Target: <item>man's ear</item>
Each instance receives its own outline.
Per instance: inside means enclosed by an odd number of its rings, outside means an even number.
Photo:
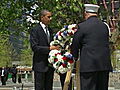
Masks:
[[[43,20],[43,17],[45,16],[40,16],[40,20]]]
[[[43,17],[44,16],[40,16],[41,20]]]
[[[88,12],[84,11],[84,15],[88,14],[86,13]]]

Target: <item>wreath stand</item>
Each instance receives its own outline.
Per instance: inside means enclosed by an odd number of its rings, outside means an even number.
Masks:
[[[80,60],[76,61],[76,72],[75,77],[76,81],[75,79],[76,83],[76,85],[77,89],[75,90],[80,90],[80,72],[79,74],[80,70],[79,71],[80,67],[80,63],[79,65],[80,61],[78,61]],[[63,90],[68,90],[69,84],[71,79],[72,71],[73,70],[71,70],[67,72],[64,84]],[[72,82],[73,84],[73,79]],[[73,88],[73,90],[74,90],[74,89]]]

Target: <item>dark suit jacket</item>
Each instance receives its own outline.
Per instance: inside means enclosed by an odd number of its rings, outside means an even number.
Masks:
[[[49,45],[46,34],[45,33],[41,25],[39,24],[33,28],[30,33],[30,41],[31,47],[34,53],[33,54],[33,69],[34,71],[45,72],[48,70],[48,55],[50,50],[49,49]],[[52,40],[52,30],[49,28],[48,27],[50,34],[50,40]]]
[[[10,71],[11,73],[16,75],[17,73],[17,68],[16,67],[12,67],[11,69],[10,67]]]
[[[4,68],[4,72],[3,74],[6,78],[7,77],[9,72],[7,68]],[[3,69],[1,67],[0,74],[1,76],[2,74],[2,71]]]
[[[108,70],[112,70],[111,62],[110,58],[109,41],[109,32],[107,26],[101,21],[96,18],[98,17],[93,16],[91,17],[90,17],[85,21],[84,22],[79,24],[78,26],[78,30],[77,31],[74,35],[72,47],[72,54],[73,54],[75,58],[79,58],[77,57],[80,56],[80,71],[83,72],[88,72],[99,71]],[[79,52],[80,49],[80,54]]]

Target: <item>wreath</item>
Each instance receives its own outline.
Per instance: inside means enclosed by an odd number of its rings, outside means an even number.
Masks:
[[[62,73],[62,74],[67,72],[67,71],[72,69],[73,63],[74,63],[73,56],[70,51],[70,47],[72,42],[73,36],[77,29],[76,28],[76,24],[71,24],[73,25],[67,25],[63,27],[65,28],[63,28],[59,31],[58,31],[54,37],[54,40],[50,43],[51,47],[53,45],[58,45],[60,46],[60,50],[52,50],[50,51],[48,60],[50,64],[54,67],[56,72],[58,73]]]

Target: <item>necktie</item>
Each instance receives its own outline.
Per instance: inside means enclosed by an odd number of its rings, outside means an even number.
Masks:
[[[47,27],[45,27],[47,39],[48,39],[48,42],[50,42],[50,36],[49,31]]]

